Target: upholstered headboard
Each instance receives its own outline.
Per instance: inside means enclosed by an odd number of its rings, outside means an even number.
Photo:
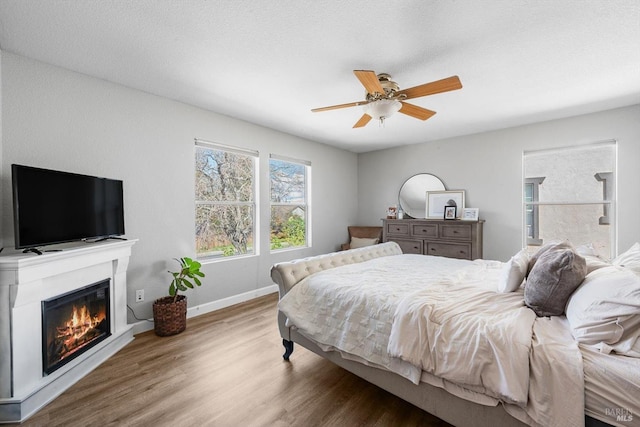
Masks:
[[[279,285],[280,299],[295,285],[308,276],[317,272],[344,265],[362,262],[371,259],[386,256],[402,254],[402,251],[397,243],[393,242],[388,242],[382,244],[374,245],[361,248],[326,254],[275,264],[271,269],[271,277],[274,282]]]

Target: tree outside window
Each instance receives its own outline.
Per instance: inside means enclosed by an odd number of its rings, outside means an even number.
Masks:
[[[272,155],[270,159],[270,191],[271,209],[270,232],[270,250],[275,250],[300,247],[308,246],[308,220],[309,216],[307,187],[308,183],[308,171],[310,164],[304,162],[288,160]]]
[[[257,153],[235,149],[228,149],[222,146],[200,142],[196,142],[195,162],[196,166],[195,188],[196,210],[195,232],[197,256],[202,257],[225,257],[255,254],[255,223],[256,211],[255,182]]]

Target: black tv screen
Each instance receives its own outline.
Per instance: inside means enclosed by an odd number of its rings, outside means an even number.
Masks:
[[[65,242],[124,235],[123,181],[13,164],[12,173],[15,241],[16,249],[29,248]]]

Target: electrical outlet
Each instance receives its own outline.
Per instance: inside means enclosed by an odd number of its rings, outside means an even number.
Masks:
[[[144,290],[136,290],[136,302],[140,302],[144,301]]]

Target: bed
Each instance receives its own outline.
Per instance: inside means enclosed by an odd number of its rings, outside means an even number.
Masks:
[[[618,355],[578,343],[572,336],[571,326],[566,316],[539,317],[523,303],[524,286],[517,286],[513,292],[500,293],[496,289],[508,263],[483,260],[471,261],[429,256],[404,254],[395,242],[275,264],[270,275],[280,290],[278,322],[287,360],[293,357],[294,343],[302,346],[453,425],[461,426],[584,425],[640,425],[640,358]]]

